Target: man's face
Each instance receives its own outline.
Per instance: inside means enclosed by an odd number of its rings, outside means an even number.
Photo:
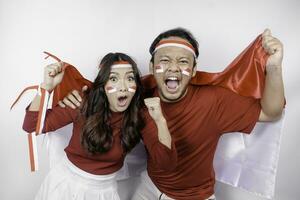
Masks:
[[[105,92],[108,99],[110,109],[114,112],[122,112],[126,110],[130,104],[133,97],[135,93],[136,85],[135,79],[132,68],[128,67],[129,68],[121,68],[111,69],[110,75],[108,80],[105,85]]]
[[[194,67],[194,57],[192,53],[184,48],[178,47],[168,46],[170,47],[164,47],[157,50],[154,56],[154,64],[150,63],[150,72],[152,72],[156,80],[158,88],[159,94],[162,100],[166,102],[175,102],[179,100],[184,97],[187,91],[187,87],[190,81],[191,77],[195,75],[196,71],[196,67]],[[174,39],[184,41],[186,41],[182,39],[177,37],[170,37],[169,39]]]

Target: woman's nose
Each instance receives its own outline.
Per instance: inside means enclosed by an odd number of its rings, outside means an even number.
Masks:
[[[122,80],[119,86],[119,91],[120,91],[124,92],[128,90],[127,83],[126,85],[125,80]]]

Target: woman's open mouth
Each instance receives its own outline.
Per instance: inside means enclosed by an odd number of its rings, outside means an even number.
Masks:
[[[128,97],[125,95],[126,96],[121,96],[116,99],[118,99],[118,103],[117,103],[119,107],[123,107],[126,106]]]

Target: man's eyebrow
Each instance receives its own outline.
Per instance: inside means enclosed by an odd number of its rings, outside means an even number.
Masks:
[[[120,73],[114,72],[110,72],[110,74],[114,74],[118,75]]]
[[[170,56],[166,55],[160,55],[159,58],[166,57],[170,59]]]
[[[179,57],[179,59],[189,59],[189,57],[187,56],[181,56],[183,57]]]

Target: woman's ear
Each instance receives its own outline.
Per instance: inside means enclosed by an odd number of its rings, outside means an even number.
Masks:
[[[153,63],[154,62],[150,61],[149,66],[149,73],[153,75],[154,74],[153,67]]]

